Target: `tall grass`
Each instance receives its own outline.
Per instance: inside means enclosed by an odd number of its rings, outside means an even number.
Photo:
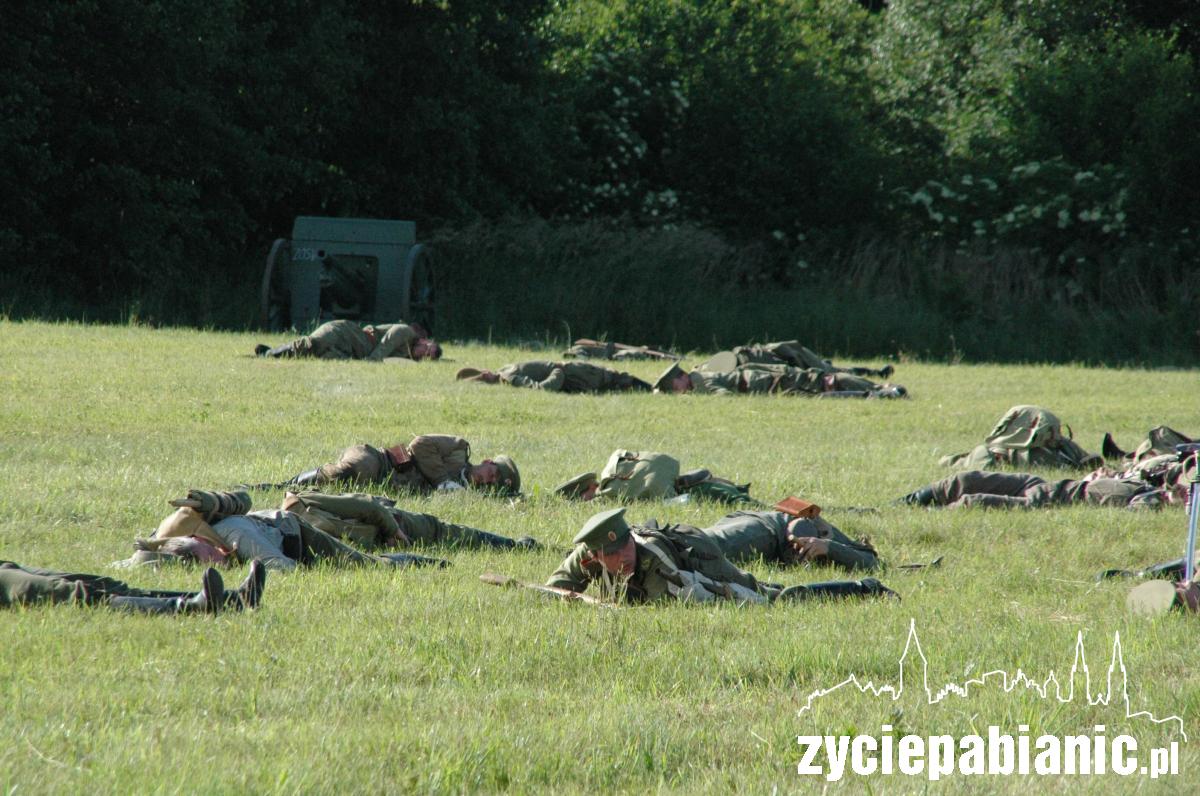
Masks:
[[[941,247],[868,237],[844,248],[815,247],[803,257],[756,245],[738,247],[698,228],[636,229],[597,223],[558,225],[543,222],[479,224],[437,238],[444,324],[451,335],[503,340],[605,335],[614,340],[692,348],[721,348],[755,340],[796,338],[824,354],[949,360],[1180,364],[1194,362],[1200,350],[1194,311],[1200,304],[1200,288],[1189,284],[1142,286],[1118,281],[1083,295],[1035,256],[1012,251],[966,255]]]

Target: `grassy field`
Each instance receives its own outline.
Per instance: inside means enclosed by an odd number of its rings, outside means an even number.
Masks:
[[[175,618],[126,616],[102,610],[48,607],[0,612],[0,789],[5,793],[528,791],[812,792],[827,787],[824,779],[797,775],[797,735],[906,733],[959,735],[1027,724],[1030,734],[1131,734],[1142,749],[1181,740],[1180,776],[1154,782],[1144,777],[952,777],[931,787],[951,792],[1179,790],[1197,779],[1200,694],[1194,617],[1133,620],[1123,609],[1129,583],[1092,580],[1106,566],[1154,562],[1181,554],[1186,525],[1178,508],[1151,515],[1090,507],[1022,513],[929,511],[891,506],[888,501],[944,474],[936,459],[975,445],[1010,404],[1037,403],[1057,411],[1086,448],[1097,451],[1103,431],[1132,446],[1153,425],[1200,431],[1197,372],[895,363],[912,401],[844,402],[767,397],[565,396],[453,381],[462,364],[493,366],[545,353],[450,343],[444,362],[413,365],[254,360],[251,334],[0,322],[0,558],[46,567],[104,573],[168,513],[167,500],[187,490],[283,478],[327,460],[356,441],[389,444],[425,432],[452,432],[471,439],[476,458],[508,451],[521,465],[526,497],[517,503],[453,493],[403,504],[510,536],[531,534],[548,544],[538,553],[450,552],[451,570],[410,572],[317,570],[270,576],[264,607],[255,613]],[[825,516],[851,535],[869,535],[887,562],[900,563],[946,556],[942,569],[880,575],[904,600],[753,608],[668,606],[606,611],[483,585],[477,576],[490,570],[540,582],[552,571],[594,506],[557,500],[551,487],[577,472],[599,468],[615,447],[672,451],[683,463],[749,482],[764,500],[795,494],[827,506]],[[1182,716],[1191,742],[1142,716],[1127,719],[1118,688],[1113,705],[1088,705],[1080,673],[1073,703],[987,685],[931,705],[911,669],[899,700],[842,691],[809,702],[809,694],[852,675],[893,684],[911,623],[916,624],[933,689],[996,669],[1066,676],[1082,631],[1094,695],[1104,690],[1115,633],[1121,634],[1131,710]],[[629,517],[706,525],[725,513],[718,505],[638,504]],[[925,776],[848,776],[834,790],[904,793],[931,789]],[[198,572],[170,569],[121,574],[137,586],[192,587]],[[785,584],[826,579],[834,573],[755,566],[754,573]],[[277,492],[254,495],[259,508],[278,505]],[[648,378],[662,368],[637,362],[628,369]],[[846,512],[849,506],[877,506],[877,513]]]

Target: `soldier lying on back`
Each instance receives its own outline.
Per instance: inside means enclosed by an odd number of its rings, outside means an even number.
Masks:
[[[259,344],[255,349],[256,356],[279,358],[304,357],[327,359],[363,359],[371,361],[381,361],[389,356],[415,360],[429,359],[434,360],[441,358],[441,348],[419,325],[402,323],[362,326],[350,320],[334,320],[321,325],[310,334],[274,348]]]
[[[625,508],[619,508],[593,515],[575,538],[576,547],[546,582],[547,586],[583,593],[594,580],[610,598],[632,602],[650,602],[667,599],[696,602],[726,599],[741,603],[764,603],[782,600],[895,594],[874,579],[818,583],[787,588],[761,583],[751,574],[738,568],[725,557],[716,543],[686,526],[659,526],[652,524],[630,527],[624,518]]]
[[[287,570],[324,561],[343,566],[400,566],[441,562],[407,554],[372,555],[342,542],[348,540],[368,547],[387,548],[403,547],[415,542],[467,548],[535,549],[539,545],[530,537],[514,540],[465,526],[446,523],[433,516],[400,510],[386,498],[364,495],[328,495],[316,492],[287,493],[278,510],[251,511],[248,494],[190,491],[188,500],[172,501],[175,505],[186,504],[162,522],[150,539],[141,541],[129,564],[180,559],[225,564],[252,557],[261,559],[268,568]]]
[[[260,561],[252,561],[249,575],[235,591],[226,591],[221,576],[215,569],[209,568],[203,573],[200,592],[136,589],[122,581],[104,576],[33,568],[6,561],[0,561],[0,607],[46,603],[69,603],[104,607],[127,612],[165,614],[218,613],[222,610],[239,610],[258,607],[265,587],[266,572]]]
[[[582,362],[528,361],[520,363],[506,365],[496,372],[474,368],[462,368],[455,374],[458,380],[478,381],[489,384],[502,382],[511,386],[566,393],[598,393],[624,391],[650,391],[651,385],[629,374],[601,366]]]

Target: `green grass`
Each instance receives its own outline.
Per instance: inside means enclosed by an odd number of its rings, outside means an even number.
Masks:
[[[882,723],[923,735],[985,731],[989,723],[1063,735],[1089,732],[1095,723],[1132,734],[1143,748],[1170,741],[1174,733],[1114,707],[1062,704],[988,687],[929,706],[912,678],[899,701],[838,692],[797,716],[809,693],[854,674],[892,683],[911,619],[917,623],[934,687],[997,668],[1043,675],[1070,667],[1077,632],[1083,631],[1094,689],[1103,685],[1114,633],[1122,635],[1133,709],[1183,715],[1194,739],[1200,684],[1194,664],[1195,618],[1132,619],[1123,609],[1128,583],[1093,583],[1102,567],[1162,560],[1181,554],[1186,520],[1178,509],[1151,515],[1088,507],[1025,513],[937,512],[890,507],[887,501],[946,473],[935,462],[979,441],[1003,411],[1015,403],[1045,404],[1071,425],[1084,447],[1095,451],[1105,430],[1129,446],[1155,424],[1197,432],[1196,371],[1111,370],[1065,366],[954,366],[901,362],[895,378],[913,393],[907,402],[843,402],[767,397],[563,396],[453,381],[455,368],[542,357],[545,353],[449,343],[446,361],[409,366],[258,360],[248,357],[255,335],[0,321],[0,558],[68,570],[102,572],[156,525],[183,490],[288,477],[357,442],[391,443],[424,432],[453,432],[471,439],[476,458],[508,451],[521,466],[527,499],[515,504],[463,493],[406,501],[405,505],[511,536],[533,534],[549,546],[535,554],[452,553],[449,571],[271,573],[264,607],[254,614],[180,618],[136,617],[59,606],[0,612],[0,789],[3,793],[126,792],[543,791],[808,792],[825,784],[796,775],[796,734],[878,733]],[[560,501],[549,490],[570,475],[600,467],[617,446],[661,450],[752,485],[764,500],[795,493],[828,507],[824,516],[852,535],[869,535],[890,563],[947,557],[942,570],[881,576],[905,601],[756,608],[668,606],[602,611],[481,584],[477,575],[492,570],[540,582],[551,572],[592,507]],[[1170,782],[1129,779],[954,778],[938,787],[957,792],[1161,789],[1196,781],[1195,741],[1182,747],[1182,776]],[[632,505],[630,518],[707,524],[725,512],[718,505]],[[847,781],[849,792],[923,792],[926,779],[878,776]],[[197,571],[126,572],[136,586],[191,587]],[[831,572],[753,567],[757,575],[791,584],[837,576]],[[628,369],[648,378],[662,368],[637,362]],[[259,494],[257,507],[276,506],[281,493]],[[846,506],[880,506],[878,514],[837,511]]]

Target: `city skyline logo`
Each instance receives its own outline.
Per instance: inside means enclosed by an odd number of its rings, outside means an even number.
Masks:
[[[919,664],[922,687],[929,705],[938,704],[951,694],[968,698],[971,687],[987,687],[990,679],[998,680],[1006,694],[1020,688],[1025,692],[1033,692],[1043,699],[1053,698],[1060,703],[1069,703],[1075,700],[1077,675],[1082,672],[1084,682],[1081,696],[1085,697],[1089,706],[1112,706],[1115,699],[1124,703],[1126,719],[1144,718],[1157,725],[1173,724],[1179,736],[1186,742],[1188,738],[1181,715],[1171,715],[1161,718],[1146,710],[1133,711],[1128,693],[1129,675],[1125,665],[1119,631],[1114,631],[1112,649],[1104,680],[1104,689],[1092,694],[1092,675],[1087,660],[1082,630],[1077,632],[1074,659],[1065,680],[1061,680],[1055,670],[1051,669],[1046,677],[1039,680],[1027,674],[1020,668],[1011,673],[1003,669],[992,670],[958,683],[948,682],[935,690],[929,683],[929,662],[922,647],[914,619],[910,619],[909,631],[899,662],[898,684],[876,685],[873,680],[861,681],[854,673],[831,687],[814,689],[796,715],[802,715],[812,709],[814,701],[851,686],[861,693],[870,693],[877,697],[890,696],[893,701],[898,701],[904,693],[906,671]]]

